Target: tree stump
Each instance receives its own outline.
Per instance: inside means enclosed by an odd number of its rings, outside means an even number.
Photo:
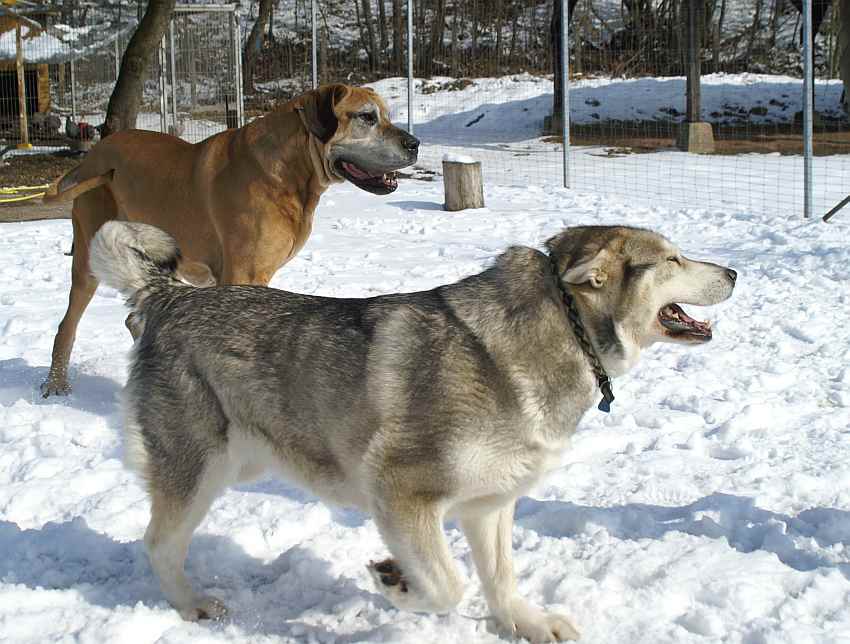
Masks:
[[[443,168],[445,198],[444,209],[448,211],[457,211],[472,208],[484,208],[482,171],[480,162],[469,160],[453,160],[443,159]]]

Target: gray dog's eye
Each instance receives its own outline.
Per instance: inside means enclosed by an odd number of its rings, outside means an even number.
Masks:
[[[674,256],[666,258],[668,262],[673,262],[678,265],[681,265],[681,261],[678,257]]]
[[[361,113],[357,115],[357,118],[369,125],[373,125],[377,123],[377,115],[372,112],[367,112],[365,113]]]

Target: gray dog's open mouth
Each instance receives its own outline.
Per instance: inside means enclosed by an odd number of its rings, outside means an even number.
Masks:
[[[696,320],[687,315],[679,304],[671,303],[661,308],[658,314],[658,319],[668,336],[678,339],[700,342],[706,342],[712,339],[711,323]]]
[[[374,194],[389,194],[396,190],[398,186],[398,176],[396,172],[373,175],[352,163],[347,161],[337,160],[334,165],[335,170],[346,179],[358,187]]]

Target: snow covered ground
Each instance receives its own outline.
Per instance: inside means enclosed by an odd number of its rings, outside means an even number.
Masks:
[[[428,288],[480,270],[509,244],[537,244],[566,225],[625,223],[657,229],[678,243],[686,254],[730,265],[741,273],[734,298],[707,313],[715,322],[715,341],[696,350],[664,345],[647,351],[637,369],[614,382],[617,399],[610,415],[589,411],[560,467],[519,503],[513,538],[520,589],[529,599],[571,615],[587,642],[617,644],[710,642],[824,644],[850,641],[850,282],[850,219],[840,214],[831,226],[733,208],[705,209],[696,197],[686,210],[649,206],[551,187],[487,187],[485,209],[451,214],[440,211],[442,184],[404,180],[396,194],[376,198],[348,185],[332,188],[319,205],[314,233],[301,253],[276,275],[272,286],[331,296],[360,296]],[[471,580],[459,613],[440,617],[398,612],[372,589],[364,564],[385,555],[372,519],[350,510],[330,508],[287,484],[269,480],[234,489],[218,500],[192,543],[187,568],[196,585],[228,602],[232,617],[222,624],[185,624],[163,601],[140,542],[148,516],[148,503],[137,479],[123,469],[118,393],[125,379],[130,338],[123,325],[125,310],[117,293],[101,288],[81,323],[72,363],[73,395],[42,401],[37,386],[46,375],[53,335],[64,309],[69,285],[69,221],[0,224],[0,562],[0,642],[498,642],[486,629],[486,611],[465,540],[455,525],[446,526],[452,550]]]

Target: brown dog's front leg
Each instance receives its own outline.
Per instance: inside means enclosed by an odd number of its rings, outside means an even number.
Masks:
[[[42,396],[46,398],[52,395],[66,395],[70,393],[71,388],[67,378],[67,370],[79,320],[95,292],[97,287],[97,281],[85,270],[79,270],[75,265],[72,271],[72,285],[69,297],[69,304],[64,317],[59,326],[54,342],[51,365],[47,379],[41,386]],[[79,263],[75,256],[75,264]]]

